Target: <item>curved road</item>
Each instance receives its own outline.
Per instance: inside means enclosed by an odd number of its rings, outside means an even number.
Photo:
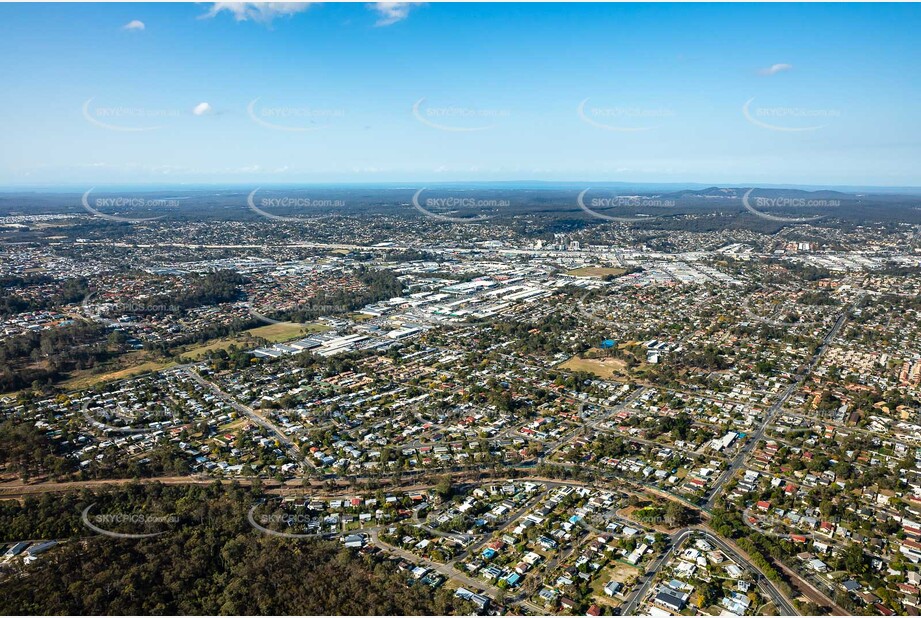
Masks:
[[[708,542],[717,547],[734,561],[747,569],[756,578],[756,584],[763,594],[773,601],[782,616],[795,616],[799,615],[793,606],[768,579],[761,574],[747,559],[721,538],[705,530],[696,527],[683,529],[671,535],[671,543],[669,549],[661,554],[652,564],[644,575],[645,579],[642,584],[623,607],[622,615],[636,615],[639,605],[647,595],[654,582],[659,571],[690,537],[696,534],[705,538]]]

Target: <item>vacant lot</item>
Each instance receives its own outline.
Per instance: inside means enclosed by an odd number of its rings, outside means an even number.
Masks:
[[[239,347],[243,346],[250,340],[242,338],[222,338],[202,345],[190,348],[186,350],[177,352],[184,359],[195,360],[203,358],[207,353],[221,349],[226,350],[232,345]]]
[[[619,562],[613,561],[601,571],[599,576],[594,579],[591,588],[593,597],[596,602],[613,607],[619,606],[623,603],[623,599],[618,597],[611,597],[604,593],[604,586],[610,581],[617,581],[624,585],[622,592],[629,592],[633,583],[640,574],[640,569]]]
[[[233,344],[238,348],[252,348],[258,346],[257,338],[266,340],[273,344],[299,338],[314,333],[327,331],[331,328],[322,323],[316,322],[301,324],[285,322],[258,327],[245,331],[236,336],[216,339],[202,345],[194,347],[178,352],[184,359],[196,360],[202,358],[209,352],[221,349],[226,350]]]
[[[613,267],[602,267],[588,266],[571,270],[566,273],[567,275],[579,277],[602,277],[610,275],[616,277],[626,273],[625,269]]]
[[[559,368],[574,371],[584,371],[592,374],[604,379],[612,379],[618,377],[624,377],[627,375],[625,362],[620,359],[613,358],[593,359],[575,356],[559,365]]]
[[[75,390],[87,388],[101,383],[124,379],[133,376],[162,370],[173,366],[177,363],[171,362],[146,361],[121,369],[107,373],[91,374],[84,372],[75,372],[73,377],[61,383],[61,387],[68,390]]]
[[[272,324],[251,329],[245,332],[251,336],[265,339],[273,343],[290,340],[309,333],[322,332],[330,328],[322,324],[316,323],[301,324],[288,322],[283,322],[278,324]]]

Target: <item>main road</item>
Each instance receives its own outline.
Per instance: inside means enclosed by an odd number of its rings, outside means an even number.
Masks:
[[[759,588],[766,596],[770,597],[782,615],[787,616],[794,616],[798,615],[797,611],[789,601],[780,592],[769,579],[761,574],[760,571],[753,567],[749,561],[737,551],[728,543],[718,536],[707,532],[701,531],[705,538],[711,543],[717,546],[724,553],[728,555],[739,564],[748,565],[755,576]]]
[[[640,604],[647,595],[655,580],[658,573],[674,554],[679,551],[690,537],[696,534],[704,537],[708,542],[717,547],[738,564],[746,566],[755,576],[758,588],[764,595],[772,600],[782,616],[795,616],[799,615],[794,607],[774,585],[771,581],[765,577],[743,556],[728,543],[719,537],[701,528],[687,528],[672,534],[670,538],[671,543],[669,549],[661,554],[650,566],[644,575],[644,581],[622,608],[622,615],[636,615]]]
[[[274,436],[279,443],[285,447],[291,459],[306,467],[313,467],[312,463],[307,461],[302,455],[295,444],[274,424],[267,418],[258,413],[250,407],[240,403],[214,383],[204,378],[196,371],[188,366],[182,369],[198,384],[210,390],[218,397],[237,411],[247,416],[250,420],[264,429]]]
[[[802,385],[816,367],[831,343],[840,331],[852,309],[859,303],[863,296],[861,295],[838,317],[835,323],[823,339],[806,368],[798,375],[796,380],[785,389],[781,395],[767,411],[762,422],[738,453],[727,468],[720,476],[711,488],[709,496],[704,508],[709,511],[715,506],[716,501],[725,485],[744,464],[749,454],[760,441],[774,417],[782,408],[791,395]]]
[[[684,529],[670,536],[670,547],[651,563],[650,567],[641,576],[643,579],[642,583],[636,590],[629,600],[623,605],[621,614],[627,616],[636,615],[639,605],[646,596],[652,585],[656,579],[657,574],[670,558],[687,540],[693,533],[694,529]]]

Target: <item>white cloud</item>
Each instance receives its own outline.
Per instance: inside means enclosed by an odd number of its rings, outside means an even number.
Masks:
[[[193,108],[192,113],[197,116],[202,116],[211,113],[213,110],[210,104],[206,102],[201,102]]]
[[[424,4],[423,2],[379,2],[368,5],[370,8],[378,13],[379,16],[375,26],[388,26],[403,20],[407,18],[411,10],[417,6]]]
[[[759,74],[767,76],[776,74],[780,72],[792,70],[793,66],[791,64],[780,63],[774,64],[769,67],[765,68],[759,70]]]
[[[267,2],[263,3],[253,2],[215,2],[203,17],[213,17],[224,10],[231,13],[236,21],[245,21],[250,20],[262,23],[269,23],[277,17],[290,16],[307,10],[313,2]]]
[[[202,18],[211,18],[225,11],[231,14],[236,21],[240,22],[249,20],[265,24],[271,23],[276,17],[288,17],[306,11],[315,2],[214,2]],[[378,2],[369,4],[369,8],[378,14],[378,19],[374,25],[378,26],[387,26],[406,19],[413,8],[425,4],[424,2]]]
[[[121,28],[124,30],[131,31],[141,31],[145,30],[145,25],[143,21],[137,20],[131,20]]]

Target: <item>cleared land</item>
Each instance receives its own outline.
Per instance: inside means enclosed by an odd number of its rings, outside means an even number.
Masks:
[[[566,273],[567,275],[579,277],[590,277],[619,276],[625,273],[625,269],[614,267],[602,267],[588,266],[571,270]]]
[[[277,324],[272,324],[251,329],[245,332],[251,336],[265,339],[273,343],[284,341],[299,337],[304,334],[322,332],[330,329],[322,323],[314,323],[302,324],[286,322]]]
[[[176,365],[174,361],[155,361],[149,360],[133,364],[124,368],[104,373],[92,374],[85,372],[76,372],[73,377],[60,383],[61,387],[68,390],[76,390],[91,387],[97,384],[118,380],[145,373],[163,370]]]
[[[591,586],[593,600],[600,604],[607,605],[611,607],[617,607],[623,604],[623,597],[610,597],[604,591],[604,586],[610,581],[619,581],[628,592],[641,572],[639,568],[632,567],[617,561],[612,561],[602,571],[599,577],[595,578]]]
[[[558,368],[574,371],[582,371],[590,373],[604,379],[610,379],[616,377],[622,377],[626,376],[626,365],[623,360],[614,358],[593,359],[575,356],[560,364]]]
[[[250,329],[236,336],[213,340],[205,344],[176,352],[182,360],[197,360],[202,358],[210,351],[221,349],[227,350],[232,344],[242,348],[257,347],[259,339],[274,343],[295,339],[309,334],[327,331],[331,328],[322,323],[313,322],[305,324],[287,323],[273,324]],[[61,387],[68,390],[84,389],[101,383],[124,379],[133,376],[167,369],[176,365],[174,361],[151,360],[147,352],[131,352],[120,357],[112,367],[112,371],[97,373],[91,373],[87,371],[74,372],[70,378],[60,383]]]
[[[201,359],[209,352],[221,349],[228,350],[233,344],[238,348],[250,348],[258,345],[257,338],[266,340],[273,344],[299,338],[312,333],[325,332],[331,328],[323,323],[315,322],[305,324],[289,323],[285,322],[253,328],[233,337],[227,337],[213,340],[205,344],[193,347],[177,352],[182,358],[193,360]]]

